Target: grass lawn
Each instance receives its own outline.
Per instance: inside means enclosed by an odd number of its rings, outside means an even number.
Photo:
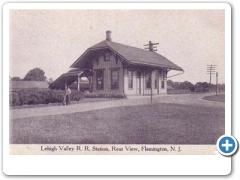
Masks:
[[[225,113],[224,108],[216,107],[208,107],[173,104],[151,104],[149,105],[144,105],[112,108],[78,113],[59,115],[19,119],[10,120],[10,143],[15,144],[70,144],[215,144],[218,138],[224,134],[224,121]]]
[[[225,102],[225,94],[218,94],[220,95],[216,95],[206,96],[202,98],[205,100],[214,101]]]

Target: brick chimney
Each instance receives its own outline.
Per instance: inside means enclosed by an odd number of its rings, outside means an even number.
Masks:
[[[106,32],[106,40],[108,41],[112,41],[111,36],[111,31],[109,30],[107,31]]]

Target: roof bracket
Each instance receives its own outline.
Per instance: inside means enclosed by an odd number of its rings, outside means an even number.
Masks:
[[[184,71],[182,71],[182,72],[168,77],[166,78],[170,78],[181,74],[184,74]]]

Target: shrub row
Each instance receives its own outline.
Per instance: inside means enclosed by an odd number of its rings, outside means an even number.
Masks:
[[[93,93],[87,92],[89,93],[84,93],[84,98],[126,98],[126,95],[122,93],[113,93],[97,92],[91,92]]]
[[[41,104],[58,103],[62,103],[64,99],[64,91],[60,90],[44,90],[32,89],[28,89],[26,90],[22,90],[14,91],[10,92],[10,105],[11,107],[15,106],[30,105]],[[82,99],[83,97],[83,93],[79,92],[81,91],[72,90],[71,96],[71,100],[76,101],[78,101]]]
[[[51,90],[31,89],[27,89],[25,90],[19,90],[10,92],[10,106],[12,107],[16,106],[29,105],[43,104],[56,103],[62,103],[64,99],[64,91],[62,90]],[[121,93],[83,93],[79,91],[75,90],[72,90],[72,92],[70,96],[72,102],[73,101],[79,101],[84,98],[126,98],[126,95],[125,95]]]

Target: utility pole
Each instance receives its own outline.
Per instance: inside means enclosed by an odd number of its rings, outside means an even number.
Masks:
[[[153,43],[150,41],[149,40],[149,44],[143,45],[148,47],[143,48],[153,52],[156,51],[157,51],[157,46],[153,46],[155,45],[159,45],[159,43]]]
[[[152,80],[152,71],[151,73],[151,104],[152,102],[153,98],[152,100],[153,97],[152,96],[153,96],[152,91],[152,83],[153,85]]]
[[[216,72],[216,95],[218,95],[218,72]]]
[[[153,43],[150,41],[149,40],[149,44],[143,45],[148,47],[143,48],[152,52],[157,51],[157,46],[153,46],[155,45],[159,45],[159,43]],[[153,86],[152,79],[152,70],[151,72],[151,76],[150,74],[151,78],[150,77],[151,81],[151,104],[153,99],[152,95],[153,97],[152,86]]]
[[[211,75],[210,76],[210,83],[209,81],[210,85],[210,91],[212,91],[212,83],[211,85],[212,81],[211,78],[212,80],[212,75],[215,74],[216,70],[216,66],[218,65],[207,65],[207,74]]]

